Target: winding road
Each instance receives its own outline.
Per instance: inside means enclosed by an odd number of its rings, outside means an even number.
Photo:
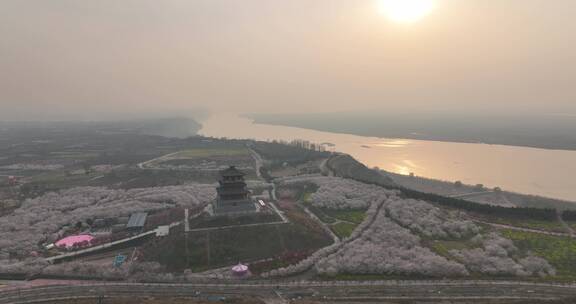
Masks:
[[[255,168],[256,174],[258,178],[262,179],[261,172],[261,168],[263,165],[263,160],[261,156],[255,151],[252,148],[248,147],[248,149],[251,155],[255,162]]]
[[[489,222],[473,219],[474,222],[483,224],[491,226],[496,228],[513,230],[518,231],[520,231],[532,233],[536,233],[546,235],[561,237],[570,237],[574,238],[574,235],[567,233],[554,232],[535,229],[526,228],[515,226],[503,224],[501,224]]]

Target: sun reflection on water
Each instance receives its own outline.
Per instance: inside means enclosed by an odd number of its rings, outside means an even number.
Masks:
[[[395,140],[384,140],[373,144],[373,146],[377,147],[390,148],[400,148],[405,147],[411,144],[413,142],[409,140],[397,139],[393,139]]]
[[[406,160],[402,160],[400,164],[394,164],[394,169],[393,171],[398,174],[405,175],[415,174],[415,171],[419,171],[417,170],[423,168],[419,166],[413,161],[405,159]]]
[[[407,165],[412,168],[421,168],[420,166],[416,165],[417,164],[413,161],[409,160],[403,160],[403,162]]]
[[[398,174],[405,175],[410,175],[410,173],[412,173],[411,169],[409,167],[396,164],[394,165],[395,169],[394,172]]]

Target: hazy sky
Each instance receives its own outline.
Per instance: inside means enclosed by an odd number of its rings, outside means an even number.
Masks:
[[[576,0],[438,0],[432,14],[413,24],[395,24],[377,11],[377,0],[21,0],[0,0],[0,119],[59,117],[80,113],[83,117],[114,112],[124,113],[175,112],[197,107],[254,112],[349,111],[390,111],[396,109],[507,109],[532,109],[554,113],[576,113]]]

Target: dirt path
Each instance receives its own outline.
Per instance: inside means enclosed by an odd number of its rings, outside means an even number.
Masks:
[[[360,223],[355,223],[350,221],[344,220],[339,219],[334,217],[327,214],[321,210],[317,208],[317,212],[319,212],[325,217],[333,220],[335,222],[327,223],[326,224],[331,226],[340,223],[345,223],[357,225]]]
[[[491,226],[497,228],[507,229],[526,232],[535,233],[553,236],[565,237],[569,237],[574,238],[574,235],[567,233],[563,233],[546,231],[534,229],[520,227],[502,224],[492,223],[474,219],[473,221],[477,223],[479,223]]]
[[[321,172],[328,174],[326,175],[331,177],[336,175],[334,173],[327,165],[327,162],[331,159],[329,158],[323,159],[319,166]]]
[[[463,198],[476,196],[481,195],[490,194],[496,192],[492,190],[488,190],[486,191],[482,191],[467,193],[457,194],[453,195],[449,195],[449,197],[454,198]]]
[[[329,234],[335,243],[340,243],[341,241],[339,237],[333,232],[329,225],[320,220],[316,215],[303,205],[301,203],[300,205],[302,208],[308,215],[310,217],[314,220],[321,225],[321,226],[325,231],[325,232]]]
[[[562,215],[562,211],[557,209],[556,211],[558,220],[561,224],[564,227],[571,237],[575,238],[575,231],[563,220]]]
[[[248,148],[249,151],[251,155],[255,162],[255,168],[256,174],[259,179],[262,179],[261,172],[261,168],[263,165],[263,160],[261,156],[254,150],[252,148]]]
[[[167,154],[150,160],[140,163],[137,166],[141,169],[155,169],[152,167],[148,167],[149,164],[152,163],[159,161],[166,160],[175,155],[181,152],[175,152],[173,153]]]

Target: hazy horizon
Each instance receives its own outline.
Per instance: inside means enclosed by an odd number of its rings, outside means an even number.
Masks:
[[[396,24],[378,12],[376,0],[323,0],[315,1],[243,0],[154,1],[150,0],[92,1],[38,1],[6,0],[0,3],[0,94],[0,120],[81,119],[183,115],[201,109],[216,111],[291,113],[306,112],[375,112],[403,111],[429,112],[536,113],[576,115],[574,82],[576,71],[571,64],[576,58],[576,2],[569,0],[546,1],[542,0],[437,0],[435,9],[427,16],[412,24]]]

